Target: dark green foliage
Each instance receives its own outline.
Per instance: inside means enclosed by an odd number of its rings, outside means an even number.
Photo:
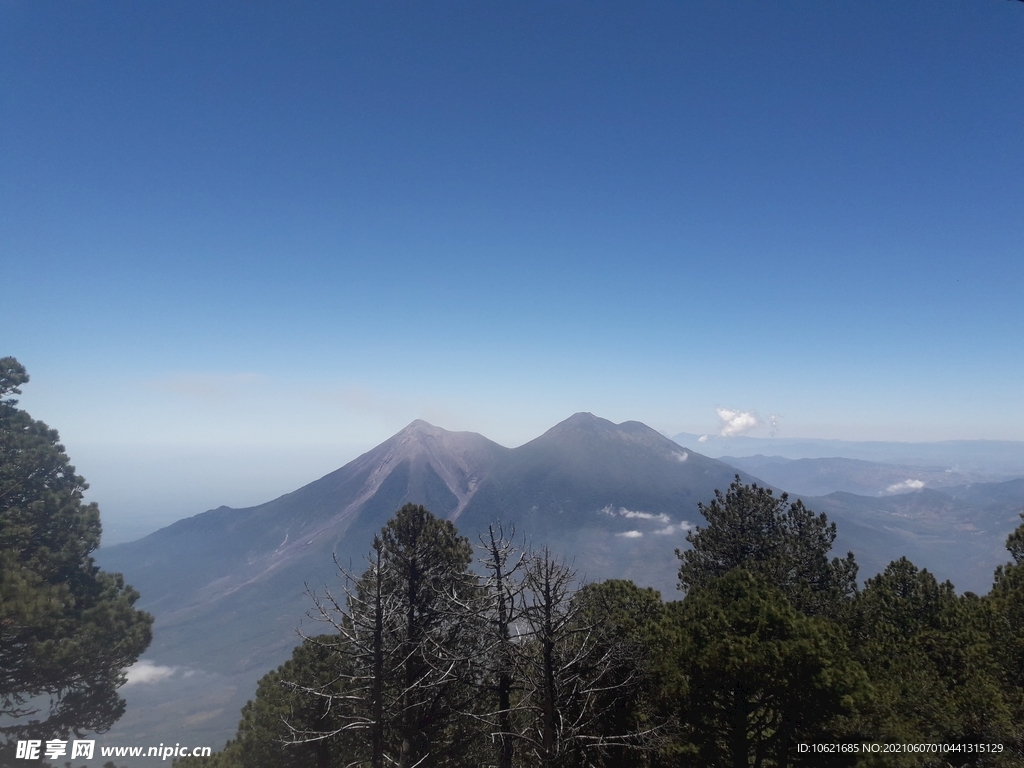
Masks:
[[[1024,564],[1024,524],[1022,524],[1008,537],[1006,546],[1016,564],[1020,565]],[[1024,519],[1024,512],[1020,516]]]
[[[484,754],[485,764],[508,768],[514,765],[586,766],[641,765],[642,754],[662,731],[648,721],[649,711],[643,689],[647,679],[647,629],[659,618],[662,604],[658,593],[621,580],[589,585],[579,590],[572,568],[553,557],[548,550],[519,556],[499,525],[492,524],[482,541],[485,554],[480,561],[489,576],[481,583],[484,636],[478,707],[472,716],[489,734],[494,747]]]
[[[375,538],[369,567],[358,580],[343,575],[345,596],[314,595],[318,617],[333,626],[335,633],[306,639],[285,665],[261,679],[255,699],[245,706],[237,737],[216,757],[215,768],[362,766],[458,766],[475,764],[484,736],[464,714],[472,709],[475,689],[472,684],[482,633],[473,609],[479,596],[475,578],[468,570],[472,550],[450,522],[439,520],[421,506],[406,504]],[[175,763],[188,768],[211,764],[196,757]]]
[[[940,583],[926,570],[919,570],[905,558],[892,563],[880,576],[869,579],[851,611],[850,630],[852,650],[869,674],[874,692],[871,703],[854,721],[861,735],[876,741],[1009,743],[1015,731],[1013,716],[1000,690],[998,664],[993,652],[985,605],[971,593],[958,598],[951,582]],[[980,758],[973,755],[937,756],[904,754],[890,759],[893,766],[919,765],[1012,765],[1005,753],[1001,756]]]
[[[101,572],[90,557],[100,542],[99,510],[96,504],[81,503],[87,485],[70,464],[56,432],[17,408],[15,399],[0,401],[0,695],[1,739],[66,737],[69,732],[106,731],[125,710],[116,689],[125,681],[124,672],[150,644],[152,618],[132,607],[139,595],[117,574]],[[0,396],[20,393],[18,387],[29,380],[24,368],[13,357],[0,359]]]
[[[830,563],[828,556],[836,536],[836,523],[829,524],[824,514],[816,516],[799,501],[789,504],[787,493],[775,498],[771,489],[744,484],[737,475],[726,493],[715,490],[715,498],[709,505],[699,504],[699,509],[709,524],[706,528],[700,527],[686,535],[692,549],[675,551],[682,563],[679,569],[679,589],[685,592],[705,586],[738,566],[759,575],[783,592],[792,605],[805,614],[835,616],[841,612],[843,603],[855,594],[857,566],[850,552],[845,559],[834,558]]]
[[[241,764],[238,760],[238,756],[235,750],[236,741],[229,741],[224,750],[220,752],[215,752],[206,757],[186,757],[173,759],[171,764],[173,768],[241,768]]]
[[[799,756],[795,744],[831,740],[840,717],[851,713],[857,701],[866,694],[866,675],[850,658],[840,629],[827,620],[800,615],[781,593],[760,577],[737,568],[705,587],[692,591],[683,602],[673,605],[680,639],[677,662],[688,685],[678,713],[690,748],[679,750],[679,764],[701,766],[775,766],[815,764],[821,756]],[[840,757],[828,765],[844,765]]]
[[[1024,724],[1024,523],[1008,537],[1007,546],[1015,562],[997,567],[993,588],[986,601],[990,610],[990,628],[995,656],[998,660],[1003,694],[1013,714],[1014,723]],[[1024,727],[1018,727],[1012,746],[1015,755],[1024,764]]]
[[[421,505],[406,504],[382,530],[381,539],[385,564],[383,590],[395,599],[395,622],[385,630],[389,640],[396,642],[396,666],[385,670],[385,675],[393,675],[401,689],[394,728],[399,767],[408,768],[414,765],[457,765],[469,749],[475,735],[453,725],[449,716],[470,706],[472,697],[467,674],[478,649],[479,627],[475,627],[475,612],[466,610],[467,604],[477,598],[475,577],[468,571],[473,551],[467,539],[458,535],[452,522],[438,519]]]
[[[605,687],[594,692],[594,709],[597,714],[592,723],[593,734],[608,741],[607,745],[591,751],[587,756],[593,766],[645,766],[656,751],[668,743],[673,735],[673,716],[663,717],[666,711],[661,695],[666,681],[662,659],[665,649],[663,627],[668,611],[657,590],[639,587],[629,580],[610,580],[584,585],[573,599],[579,609],[579,625],[591,628],[595,639],[595,657],[612,661],[604,676]]]
[[[337,756],[345,753],[359,737],[342,729],[330,737],[306,740],[306,732],[311,731],[317,734],[337,731],[340,725],[333,698],[345,692],[347,682],[340,674],[338,659],[346,654],[335,634],[308,639],[295,649],[290,660],[260,681],[255,699],[243,708],[236,749],[240,765],[250,768],[272,765],[281,768],[327,767],[333,765]],[[314,689],[319,695],[308,696],[308,689]],[[302,724],[301,731],[292,724]]]
[[[480,597],[475,578],[468,569],[472,554],[470,546],[449,521],[440,520],[420,505],[404,505],[375,538],[369,568],[354,584],[348,579],[346,601],[327,593],[325,598],[314,597],[321,618],[334,626],[340,639],[331,654],[338,691],[292,680],[297,691],[331,706],[331,722],[312,722],[305,716],[289,723],[293,741],[334,738],[343,734],[351,735],[344,757],[374,766],[444,766],[464,764],[482,736],[455,716],[475,707],[473,682],[483,635],[475,606]]]
[[[1024,692],[1024,525],[1020,525],[1009,538],[1007,545],[1016,563],[999,566],[996,571],[994,585],[989,597],[995,612],[995,633],[1007,684]]]

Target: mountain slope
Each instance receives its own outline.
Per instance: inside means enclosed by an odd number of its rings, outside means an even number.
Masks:
[[[485,530],[489,522],[498,519],[513,525],[535,545],[547,545],[555,552],[574,560],[582,575],[592,580],[616,577],[655,587],[669,598],[675,590],[677,563],[673,549],[685,545],[685,533],[691,524],[702,523],[696,502],[710,500],[716,488],[726,488],[737,472],[735,468],[685,449],[640,422],[613,423],[586,413],[578,413],[511,452],[511,456],[483,483],[458,522],[464,532]]]
[[[927,567],[941,580],[951,580],[958,590],[986,594],[991,587],[994,567],[1010,559],[1005,547],[1006,538],[1020,523],[1019,513],[1024,509],[1024,479],[1003,483],[966,485],[939,491],[926,488],[914,492],[879,498],[837,492],[824,497],[803,499],[808,506],[818,512],[824,512],[837,523],[838,535],[835,547],[841,551],[852,550],[856,554],[862,580],[877,573],[893,560],[904,555],[920,567]]]
[[[695,517],[697,500],[707,500],[709,492],[730,482],[737,471],[733,467],[681,448],[654,430],[638,422],[614,423],[583,412],[567,419],[539,437],[513,450],[510,458],[489,477],[467,509],[463,518],[478,527],[491,515],[539,527],[593,525],[597,512],[609,506],[670,515],[674,522]]]
[[[305,583],[322,586],[335,580],[334,554],[361,572],[360,556],[367,551],[373,534],[406,501],[422,503],[443,516],[458,517],[482,481],[508,453],[507,449],[475,433],[452,433],[418,420],[385,442],[336,471],[278,499],[247,509],[220,508],[180,521],[141,540],[100,550],[98,559],[104,569],[123,572],[143,596],[140,605],[156,615],[158,624],[153,651],[166,661],[182,664],[194,663],[194,639],[197,631],[208,638],[204,655],[213,669],[242,671],[275,663],[283,649],[295,644],[294,630],[309,605],[303,595]]]
[[[357,576],[374,535],[405,502],[422,503],[439,516],[451,518],[472,542],[495,519],[517,526],[520,536],[577,562],[581,575],[593,579],[623,577],[673,593],[676,579],[675,547],[685,544],[686,521],[699,521],[696,504],[732,482],[734,468],[684,449],[639,422],[615,424],[588,414],[576,414],[532,442],[511,450],[472,433],[453,433],[418,421],[345,466],[289,494],[249,509],[220,508],[180,521],[141,540],[100,550],[97,559],[103,569],[121,572],[142,594],[139,606],[155,613],[155,637],[146,659],[173,671],[156,695],[146,686],[128,689],[129,713],[114,733],[125,743],[164,739],[169,727],[187,734],[191,743],[219,744],[234,731],[239,710],[263,673],[281,663],[298,640],[296,626],[311,635],[324,630],[304,616],[311,606],[305,584],[322,593],[325,584],[341,594],[334,557]],[[200,692],[193,683],[198,677],[205,681]]]

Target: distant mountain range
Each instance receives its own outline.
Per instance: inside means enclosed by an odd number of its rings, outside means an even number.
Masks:
[[[1009,479],[1003,476],[943,468],[845,458],[814,458],[790,459],[778,456],[755,455],[746,457],[722,456],[722,461],[759,477],[776,487],[787,489],[790,493],[808,496],[820,496],[839,491],[868,496],[877,496],[899,494],[926,488],[942,489],[979,483],[989,483]]]
[[[930,442],[845,441],[841,440],[773,437],[767,438],[738,435],[728,436],[681,433],[671,438],[678,444],[691,447],[710,457],[741,456],[747,457],[758,455],[796,459],[841,458],[983,474],[993,479],[1007,479],[1024,476],[1024,441],[960,440]]]
[[[964,589],[986,592],[995,565],[1008,559],[1002,545],[1024,503],[1024,481],[953,485],[953,480],[976,479],[969,471],[929,473],[867,461],[810,463],[758,457],[721,461],[695,450],[712,441],[673,441],[637,421],[618,424],[581,412],[528,443],[511,450],[474,433],[446,431],[419,420],[345,466],[289,494],[250,509],[219,508],[177,522],[138,541],[100,549],[96,558],[103,569],[120,572],[143,594],[139,605],[156,616],[154,643],[146,658],[163,679],[159,688],[140,684],[126,688],[130,709],[113,734],[126,743],[173,739],[218,746],[235,731],[239,710],[262,674],[281,663],[297,641],[296,626],[311,635],[323,630],[304,616],[311,605],[303,589],[338,585],[334,556],[358,576],[374,534],[406,502],[420,503],[453,523],[474,542],[492,520],[515,527],[518,537],[574,560],[580,575],[595,580],[618,576],[660,589],[668,600],[677,597],[675,547],[685,547],[686,530],[703,522],[696,508],[739,474],[743,480],[783,488],[872,490],[869,496],[840,492],[804,500],[814,511],[825,511],[838,525],[837,556],[854,550],[865,578],[903,554]]]

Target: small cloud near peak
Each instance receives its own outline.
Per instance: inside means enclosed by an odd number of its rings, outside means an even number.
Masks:
[[[628,531],[616,534],[617,537],[628,538],[639,538],[643,536],[643,533],[637,530]]]
[[[669,522],[670,518],[665,513],[652,513],[627,509],[621,506],[617,511],[613,506],[609,505],[600,510],[605,514],[612,517],[619,516],[629,519],[638,519],[643,520],[656,521],[664,524]]]

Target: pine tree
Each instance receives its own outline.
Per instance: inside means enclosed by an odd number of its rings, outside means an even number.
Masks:
[[[307,681],[285,676],[283,682],[330,712],[330,719],[293,716],[285,719],[292,744],[320,743],[346,736],[351,738],[344,751],[347,760],[357,765],[361,759],[373,768],[381,768],[387,760],[397,762],[386,749],[391,716],[397,704],[395,691],[386,674],[396,650],[387,640],[399,629],[401,617],[398,599],[384,590],[385,564],[381,539],[375,535],[367,569],[359,580],[353,578],[336,562],[342,575],[346,600],[341,600],[328,588],[321,597],[306,586],[316,610],[309,616],[329,624],[335,634],[305,639],[305,643],[314,645],[327,654],[332,664],[330,669]]]
[[[866,674],[855,662],[850,661],[841,630],[825,618],[809,618],[796,611],[780,592],[759,576],[737,568],[671,606],[679,629],[678,664],[688,682],[677,712],[692,748],[681,751],[679,758],[685,765],[734,767],[820,765],[821,755],[799,755],[796,744],[829,740],[833,724],[841,717],[851,714],[854,701],[866,691]],[[829,766],[853,765],[854,755],[829,755]]]
[[[381,531],[383,550],[388,563],[384,588],[398,599],[404,622],[395,635],[400,651],[397,675],[402,686],[397,731],[399,750],[399,768],[454,764],[472,748],[476,733],[453,716],[468,707],[473,698],[471,673],[479,648],[480,632],[473,603],[478,597],[476,579],[469,570],[473,552],[467,538],[458,535],[452,522],[436,518],[421,505],[406,504]]]
[[[775,498],[771,489],[743,484],[738,475],[725,494],[715,490],[715,498],[709,505],[699,504],[699,510],[709,524],[688,532],[687,539],[693,548],[675,551],[681,563],[679,570],[679,589],[685,592],[704,587],[738,566],[760,576],[781,591],[796,609],[807,615],[837,616],[845,603],[856,593],[857,566],[851,552],[844,558],[827,559],[836,535],[836,523],[828,523],[825,513],[816,516],[799,501],[789,504],[787,493]]]
[[[331,624],[339,635],[333,675],[313,685],[295,684],[305,695],[331,703],[333,710],[329,727],[298,721],[290,722],[294,742],[305,742],[333,738],[349,732],[357,739],[343,758],[353,764],[413,766],[454,766],[472,763],[483,734],[464,713],[473,709],[482,643],[477,579],[468,569],[472,554],[468,540],[458,535],[452,523],[438,519],[420,505],[407,504],[386,524],[374,542],[369,567],[358,581],[347,577],[345,601],[328,592],[315,597],[318,616]]]
[[[0,724],[0,739],[49,738],[87,731],[101,732],[111,727],[125,709],[116,689],[125,682],[124,672],[150,644],[152,617],[132,607],[139,594],[124,584],[121,575],[102,572],[95,566],[91,554],[99,545],[101,529],[97,504],[83,504],[83,493],[88,487],[69,462],[57,432],[16,407],[16,399],[0,400]],[[29,380],[25,369],[12,357],[0,359],[0,397],[21,392],[17,388]]]
[[[998,566],[994,575],[994,585],[985,602],[989,609],[990,627],[994,652],[999,665],[999,676],[1004,696],[1018,726],[1007,747],[1019,761],[1024,762],[1024,523],[1008,537],[1006,546],[1015,562]]]
[[[600,747],[586,756],[594,766],[647,766],[654,754],[669,743],[675,731],[673,713],[662,706],[665,680],[663,670],[665,645],[662,627],[667,611],[659,592],[650,588],[642,588],[627,580],[610,579],[603,582],[584,585],[573,599],[580,610],[579,623],[595,629],[595,656],[612,662],[601,687],[594,692],[592,732],[607,742]]]
[[[983,602],[970,593],[958,597],[951,582],[939,583],[932,574],[903,558],[890,564],[883,573],[868,580],[851,611],[850,629],[851,651],[868,673],[874,691],[870,704],[858,717],[860,732],[876,741],[990,743],[1010,743],[1015,731],[1012,712],[999,687],[999,671]],[[959,765],[1016,765],[1006,752],[1001,754],[917,755],[892,755],[893,766],[946,766],[950,760]]]

